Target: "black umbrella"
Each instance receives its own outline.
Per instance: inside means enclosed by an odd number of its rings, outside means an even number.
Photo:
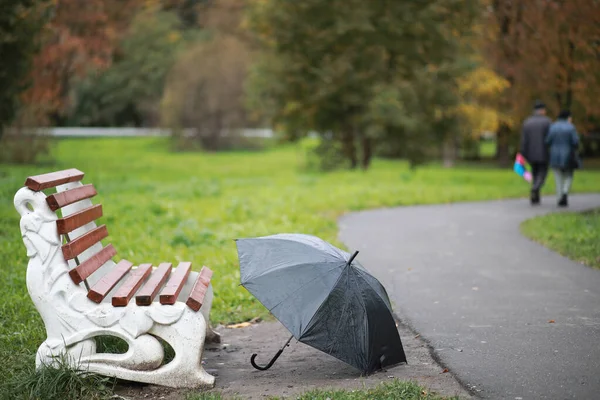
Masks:
[[[261,302],[292,334],[299,341],[333,356],[359,369],[364,373],[370,373],[381,368],[407,361],[392,313],[391,305],[384,287],[354,259],[358,252],[351,255],[316,237],[302,234],[280,234],[271,236],[236,240],[241,274],[241,284]],[[262,370],[270,368],[289,342],[291,337],[267,366],[261,367],[254,362],[256,354],[252,356],[251,362],[254,367]]]

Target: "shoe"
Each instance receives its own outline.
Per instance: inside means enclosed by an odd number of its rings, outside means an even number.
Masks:
[[[558,203],[558,206],[561,207],[567,207],[568,205],[568,199],[566,194],[565,194],[563,195],[562,195]]]
[[[537,190],[532,190],[530,200],[532,205],[539,205],[540,203],[540,198],[539,191]]]

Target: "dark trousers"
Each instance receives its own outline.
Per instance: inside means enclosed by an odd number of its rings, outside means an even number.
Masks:
[[[539,191],[544,184],[548,171],[548,163],[531,163],[532,169],[532,191]]]

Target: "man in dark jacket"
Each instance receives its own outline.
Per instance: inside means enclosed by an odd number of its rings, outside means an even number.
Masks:
[[[520,152],[531,165],[533,178],[532,182],[531,197],[531,204],[540,204],[540,191],[545,181],[548,170],[548,152],[546,146],[545,140],[552,122],[546,115],[546,108],[544,103],[537,101],[534,106],[534,113],[524,121],[522,129],[521,143]]]

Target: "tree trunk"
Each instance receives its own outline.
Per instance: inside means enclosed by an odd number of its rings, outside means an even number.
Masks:
[[[442,146],[443,166],[446,168],[450,168],[454,166],[458,155],[458,143],[457,139],[455,135],[451,135],[450,137],[445,138]]]
[[[568,44],[569,48],[569,59],[567,81],[567,88],[566,95],[565,108],[570,110],[572,105],[572,100],[573,94],[572,85],[574,70],[573,66],[575,61],[574,58],[575,46],[573,41],[569,40]]]
[[[365,135],[363,135],[362,140],[362,168],[365,170],[369,168],[371,162],[372,156],[372,139]]]
[[[500,167],[506,167],[510,165],[509,152],[509,143],[510,127],[505,122],[501,122],[498,129],[497,134],[497,139],[496,158],[498,162]]]
[[[356,151],[356,147],[354,141],[354,137],[353,130],[347,127],[347,128],[343,130],[342,135],[342,150],[345,156],[350,162],[351,169],[355,169],[358,165],[358,161]]]

